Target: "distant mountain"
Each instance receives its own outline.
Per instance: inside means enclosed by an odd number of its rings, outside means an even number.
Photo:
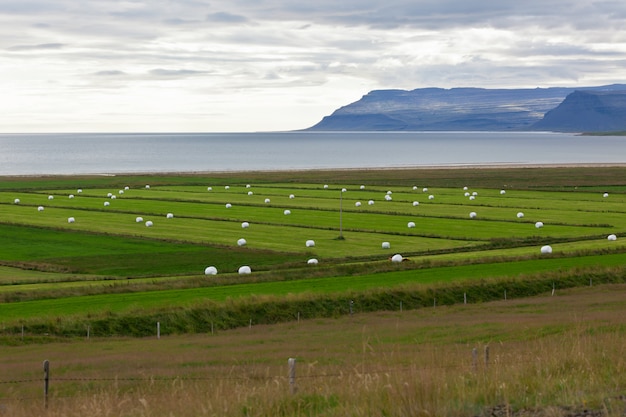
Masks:
[[[424,131],[428,130],[443,131],[491,131],[556,130],[549,127],[552,117],[544,122],[544,115],[557,107],[571,94],[577,91],[592,93],[600,93],[622,91],[626,92],[626,85],[617,84],[597,87],[564,88],[508,89],[457,88],[450,89],[430,88],[411,90],[375,90],[364,96],[358,101],[340,108],[307,130],[325,131]],[[558,130],[577,131],[577,128],[562,125]],[[563,114],[557,114],[559,121],[565,123],[567,108]],[[578,119],[580,113],[572,117]],[[587,120],[595,119],[590,116]]]
[[[589,91],[575,91],[567,96],[560,105],[546,113],[543,119],[533,125],[534,129],[542,130],[580,132],[615,131],[621,131],[626,130],[626,91],[601,92]]]

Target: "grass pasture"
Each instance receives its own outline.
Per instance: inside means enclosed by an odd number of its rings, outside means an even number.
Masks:
[[[39,414],[38,404],[18,400],[42,396],[30,385],[4,383],[9,380],[38,381],[40,364],[34,372],[24,364],[51,358],[58,379],[49,415],[160,415],[288,416],[443,415],[478,416],[496,405],[557,416],[587,406],[611,416],[620,415],[624,390],[624,355],[626,255],[626,167],[565,167],[557,168],[405,169],[86,177],[0,178],[0,345],[3,353],[0,408],[18,416]],[[288,356],[298,358],[298,394],[290,394],[285,369]],[[492,347],[490,368],[472,365],[471,348]],[[206,266],[216,266],[218,275],[204,275]],[[390,262],[393,254],[403,254],[405,262]],[[236,272],[243,265],[251,267],[250,275]],[[551,245],[552,253],[540,253],[543,245]],[[163,337],[156,342],[156,321]]]

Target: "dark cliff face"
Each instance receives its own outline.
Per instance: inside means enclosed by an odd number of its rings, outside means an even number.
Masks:
[[[626,130],[626,91],[603,92],[577,91],[567,96],[563,102],[554,109],[547,112],[543,119],[536,123],[533,128],[537,130],[544,130],[578,132],[611,131],[617,131]]]
[[[340,108],[314,126],[309,130],[350,131],[362,130],[391,131],[449,130],[454,131],[495,131],[554,130],[545,125],[540,124],[546,113],[556,108],[570,94],[577,90],[569,88],[503,89],[460,88],[448,89],[434,88],[410,90],[378,90],[370,92],[358,101]],[[599,87],[583,87],[580,91],[607,91],[626,90],[625,84]],[[576,127],[566,131],[578,131]]]

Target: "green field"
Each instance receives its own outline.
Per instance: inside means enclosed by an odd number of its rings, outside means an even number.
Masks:
[[[255,297],[296,295],[318,299],[368,291],[381,292],[413,286],[447,285],[484,280],[514,280],[526,276],[540,277],[552,273],[574,275],[600,268],[619,270],[626,262],[626,246],[619,240],[607,240],[608,235],[626,235],[626,186],[615,168],[546,169],[540,170],[501,169],[464,171],[460,170],[413,170],[366,172],[338,172],[320,180],[318,172],[219,175],[37,178],[7,178],[0,182],[0,297],[0,316],[9,332],[23,322],[35,327],[56,317],[71,317],[80,322],[100,319],[108,314],[132,316],[200,306],[209,301],[218,306],[234,299],[255,301]],[[399,253],[409,262],[391,263],[390,257]],[[204,276],[204,269],[213,265],[219,274]],[[241,266],[249,266],[253,273],[241,275],[237,272]],[[502,176],[502,185],[493,188],[494,176]],[[540,247],[550,245],[552,254],[541,254]],[[306,263],[315,257],[317,265]]]

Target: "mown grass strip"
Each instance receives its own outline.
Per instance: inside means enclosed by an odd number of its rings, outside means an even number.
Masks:
[[[105,295],[86,296],[1,304],[0,315],[7,320],[23,320],[41,316],[43,311],[46,317],[80,316],[95,315],[107,312],[116,313],[127,313],[145,309],[183,307],[207,300],[218,303],[233,299],[264,295],[281,296],[306,293],[331,294],[362,291],[378,288],[390,289],[399,286],[413,284],[427,285],[475,280],[512,278],[545,272],[573,270],[577,268],[612,267],[620,267],[626,263],[626,254],[614,254],[610,255],[588,256],[572,258],[555,258],[514,262],[507,262],[399,271],[380,274],[323,278],[288,281],[230,285],[215,287]]]

